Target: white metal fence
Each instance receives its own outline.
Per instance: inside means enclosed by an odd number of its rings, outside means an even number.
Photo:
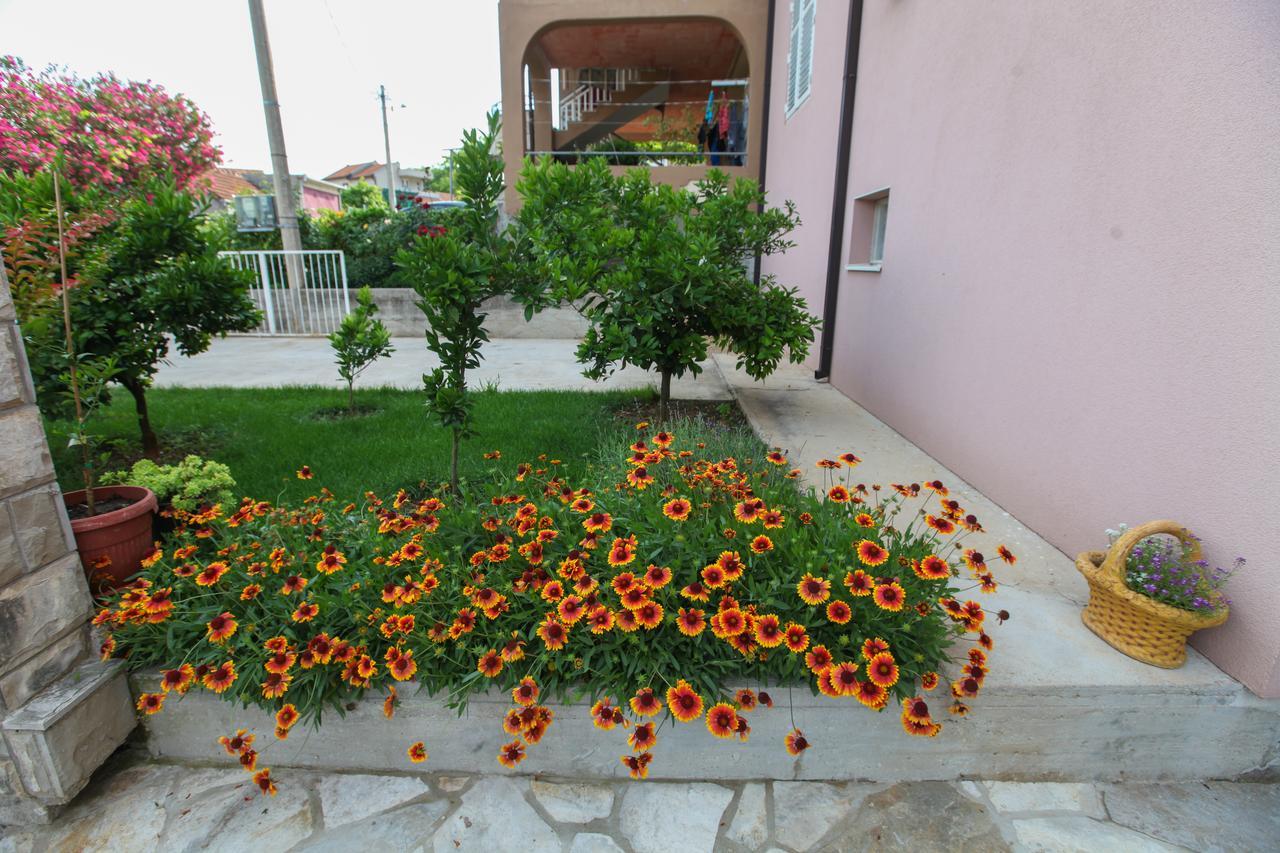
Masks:
[[[263,314],[263,320],[256,333],[270,335],[326,335],[337,329],[350,309],[347,275],[344,254],[338,250],[309,250],[299,251],[264,250],[260,251],[231,251],[220,253],[236,267],[253,271],[258,276],[258,286],[249,293]]]

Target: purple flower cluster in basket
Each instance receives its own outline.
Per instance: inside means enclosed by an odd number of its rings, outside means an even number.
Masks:
[[[1162,603],[1193,612],[1212,612],[1229,606],[1231,602],[1223,593],[1227,580],[1247,561],[1242,557],[1237,557],[1230,568],[1214,567],[1205,559],[1191,560],[1197,538],[1193,536],[1185,544],[1171,537],[1153,536],[1139,542],[1131,551],[1126,566],[1126,584],[1132,589]],[[1113,541],[1126,529],[1124,524],[1117,530],[1106,531]]]

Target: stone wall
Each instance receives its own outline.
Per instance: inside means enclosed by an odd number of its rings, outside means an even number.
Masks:
[[[128,691],[118,667],[100,665],[91,654],[88,622],[93,605],[56,480],[4,272],[0,266],[0,711],[5,736],[0,744],[0,824],[46,821],[52,808],[70,799],[134,725]]]
[[[486,325],[490,338],[582,339],[588,324],[574,309],[555,308],[542,311],[526,321],[523,312],[523,307],[506,297],[496,297],[485,302]],[[416,305],[417,294],[410,288],[380,288],[371,290],[379,310],[378,318],[385,324],[393,336],[420,337],[423,333],[426,323],[425,317]]]

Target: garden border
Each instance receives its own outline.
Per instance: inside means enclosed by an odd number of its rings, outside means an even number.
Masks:
[[[753,779],[893,782],[976,778],[1027,781],[1092,781],[1275,778],[1277,767],[1260,767],[1258,758],[1273,755],[1279,715],[1275,707],[1240,690],[1147,690],[1125,694],[1063,686],[987,686],[971,718],[949,722],[935,739],[904,735],[895,708],[872,714],[852,700],[811,695],[807,687],[770,688],[776,707],[752,711],[749,743],[713,739],[702,722],[661,726],[649,775],[651,779],[724,781]],[[171,696],[162,713],[144,718],[149,753],[157,759],[233,765],[216,740],[240,727],[256,732],[260,766],[340,771],[502,773],[495,756],[510,737],[502,730],[502,716],[511,705],[505,693],[475,695],[462,717],[439,697],[429,697],[405,686],[394,719],[384,718],[381,695],[365,697],[343,716],[327,715],[321,729],[299,724],[285,742],[273,739],[273,717],[256,708],[241,710],[215,695],[194,691],[182,697]],[[618,758],[630,751],[622,727],[605,733],[594,726],[587,702],[550,703],[556,719],[542,742],[532,746],[516,772],[586,780],[617,779],[628,774]],[[814,745],[798,758],[788,755],[782,739],[791,728],[794,720]],[[430,757],[424,765],[411,764],[405,754],[410,743],[424,741]],[[134,689],[154,688],[158,676],[134,677]]]

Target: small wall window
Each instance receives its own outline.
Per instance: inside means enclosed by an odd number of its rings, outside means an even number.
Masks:
[[[816,11],[816,0],[792,0],[790,35],[788,55],[788,81],[785,114],[788,118],[809,96],[811,88]]]
[[[883,265],[885,239],[889,206],[889,188],[884,188],[855,198],[852,215],[852,229],[849,260],[846,269],[850,271],[879,272]]]

